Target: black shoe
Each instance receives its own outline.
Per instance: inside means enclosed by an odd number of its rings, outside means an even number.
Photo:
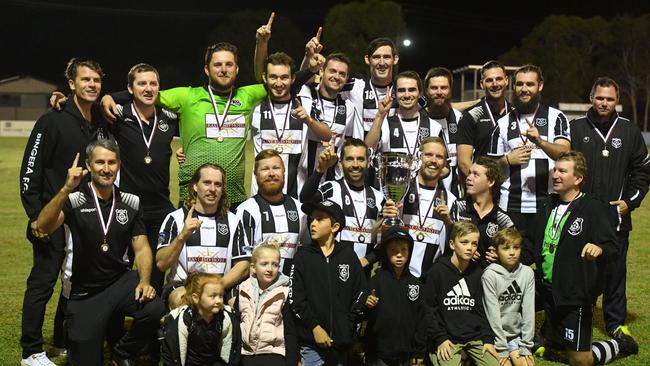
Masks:
[[[114,366],[134,366],[136,365],[135,361],[132,360],[127,358],[122,358],[113,353],[112,357],[112,361]]]
[[[619,330],[618,330],[613,333],[613,337],[617,342],[619,346],[619,352],[620,356],[634,355],[638,354],[639,348],[637,343],[632,336],[626,334]]]

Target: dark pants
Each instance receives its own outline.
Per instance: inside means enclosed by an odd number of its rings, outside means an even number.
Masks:
[[[524,213],[506,212],[511,219],[516,229],[520,232],[522,236],[525,236],[526,231],[530,228],[532,224],[536,214],[532,213]]]
[[[615,260],[606,264],[605,269],[605,282],[603,296],[603,312],[606,331],[610,334],[620,325],[624,325],[626,320],[627,310],[626,285],[626,261],[629,244],[629,232],[617,232],[617,241],[619,253]]]
[[[153,255],[153,262],[150,281],[151,285],[155,288],[157,293],[161,293],[164,281],[164,273],[159,270],[156,265],[156,257],[158,242],[160,228],[167,214],[175,209],[170,205],[168,209],[164,209],[151,212],[146,212],[144,216],[144,222],[147,232],[148,241]]]
[[[69,351],[69,358],[73,366],[102,366],[103,343],[106,330],[115,313],[133,316],[134,320],[130,330],[116,343],[113,350],[116,355],[122,358],[129,358],[135,356],[151,342],[154,341],[161,317],[164,313],[164,306],[159,297],[145,303],[140,303],[135,300],[134,293],[139,281],[136,271],[128,271],[119,279],[101,292],[86,298],[69,300],[66,315]]]
[[[33,265],[29,276],[27,280],[22,309],[22,334],[20,340],[23,358],[43,351],[42,347],[44,343],[42,332],[46,306],[53,293],[55,285],[60,273],[63,260],[65,256],[64,247],[65,247],[64,230],[60,228],[51,234],[49,242],[42,242],[33,237],[28,226],[27,231],[27,237],[32,244],[33,252]],[[64,342],[63,337],[63,311],[65,304],[64,298],[60,296],[54,326],[55,346],[62,346]]]
[[[286,364],[285,357],[281,355],[277,354],[261,354],[257,355],[241,355],[241,366],[285,366]]]

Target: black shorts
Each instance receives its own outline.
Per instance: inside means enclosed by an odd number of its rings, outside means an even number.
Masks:
[[[549,296],[544,299],[544,308],[546,320],[545,327],[545,335],[547,342],[554,345],[563,346],[569,351],[584,352],[591,350],[593,322],[593,305],[571,306],[557,306],[553,303],[552,296]]]

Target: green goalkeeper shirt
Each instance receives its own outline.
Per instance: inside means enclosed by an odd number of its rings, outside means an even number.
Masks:
[[[188,184],[195,170],[204,163],[210,163],[217,164],[223,167],[226,173],[226,191],[230,202],[242,202],[247,198],[244,186],[245,166],[245,145],[250,123],[250,115],[254,107],[266,97],[267,93],[262,83],[233,89],[231,102],[225,120],[221,118],[228,103],[228,96],[214,94],[215,101],[218,111],[216,117],[213,105],[206,87],[181,87],[160,91],[159,98],[160,105],[179,114],[180,134],[183,150],[186,156],[185,162],[180,165],[178,176],[179,180],[179,197],[182,201],[188,195]]]

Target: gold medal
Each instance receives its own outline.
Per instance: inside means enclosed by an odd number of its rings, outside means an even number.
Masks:
[[[417,238],[418,241],[423,241],[424,239],[424,235],[422,233],[418,233],[416,238]]]
[[[223,142],[224,141],[224,137],[221,135],[220,134],[217,138],[218,143],[219,142]]]
[[[365,237],[364,235],[360,235],[358,236],[358,240],[360,243],[364,243],[365,241]]]
[[[603,149],[601,152],[602,157],[606,157],[605,158],[609,157],[609,153],[610,154],[608,150],[607,149]]]
[[[283,151],[283,148],[279,146],[276,146],[275,148],[276,152],[280,153],[280,155]]]
[[[106,240],[107,239],[104,239],[100,247],[101,251],[105,253],[108,252],[109,248],[109,246]]]
[[[150,155],[146,155],[144,158],[145,165],[146,164],[151,164],[152,160],[151,156]]]

